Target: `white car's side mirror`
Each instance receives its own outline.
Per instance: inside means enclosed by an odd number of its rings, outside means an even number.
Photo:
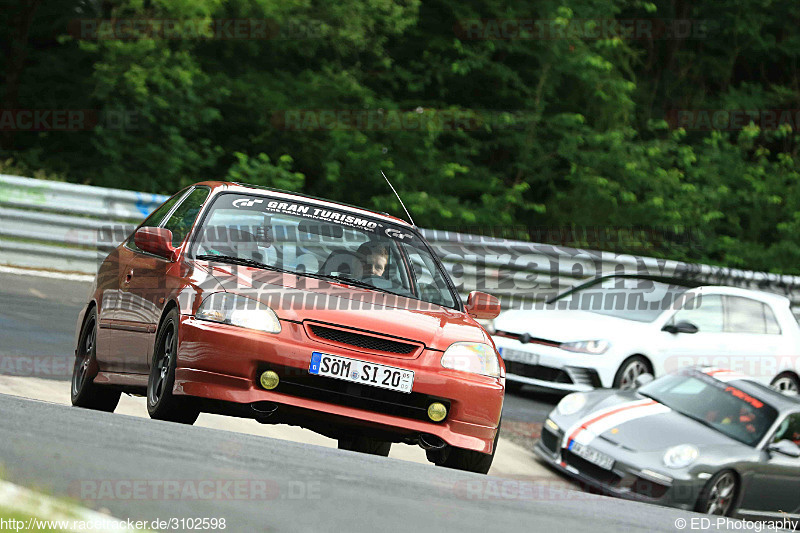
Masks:
[[[697,326],[690,322],[686,321],[681,321],[676,324],[666,324],[661,330],[674,334],[682,333],[691,334],[697,333],[700,330]]]

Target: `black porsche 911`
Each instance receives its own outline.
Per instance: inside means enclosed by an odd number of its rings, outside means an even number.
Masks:
[[[722,369],[688,367],[628,391],[602,390],[566,395],[549,416],[534,450],[551,466],[586,485],[615,496],[712,514],[763,520],[800,520],[800,400],[780,394],[741,374]]]

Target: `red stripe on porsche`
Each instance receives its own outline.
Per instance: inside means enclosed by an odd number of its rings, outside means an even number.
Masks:
[[[654,405],[658,402],[652,400],[642,403],[638,403],[631,405],[627,405],[611,411],[602,414],[585,422],[575,429],[569,437],[567,441],[567,448],[578,434],[583,430],[587,430],[590,425],[598,421],[620,412],[623,412],[627,410]]]

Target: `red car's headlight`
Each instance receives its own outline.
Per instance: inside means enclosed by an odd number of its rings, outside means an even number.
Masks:
[[[229,293],[214,293],[203,301],[195,315],[196,319],[205,320],[273,333],[279,333],[281,329],[280,321],[274,311],[268,306],[256,300]]]
[[[489,344],[469,342],[458,342],[452,344],[445,352],[442,357],[441,362],[442,366],[446,368],[479,374],[494,377],[500,377],[500,367],[497,355],[494,349]]]

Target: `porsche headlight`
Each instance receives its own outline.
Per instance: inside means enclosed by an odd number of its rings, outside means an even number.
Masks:
[[[245,328],[263,331],[271,333],[279,333],[281,329],[280,321],[273,310],[268,306],[256,300],[242,296],[224,292],[212,294],[203,301],[195,315],[197,319],[233,325]]]
[[[568,351],[591,354],[601,354],[606,352],[610,348],[610,343],[606,340],[589,340],[587,341],[565,342],[560,345],[560,348]]]
[[[573,393],[564,397],[558,404],[556,408],[561,415],[568,416],[575,414],[585,406],[586,402],[586,395],[582,393]]]
[[[494,377],[500,377],[500,367],[497,355],[494,349],[487,344],[482,343],[464,342],[458,342],[452,344],[445,352],[442,357],[441,362],[442,366],[446,368]]]
[[[694,462],[699,457],[699,451],[695,446],[687,444],[682,444],[670,448],[664,453],[663,461],[666,466],[672,468],[685,468]]]

